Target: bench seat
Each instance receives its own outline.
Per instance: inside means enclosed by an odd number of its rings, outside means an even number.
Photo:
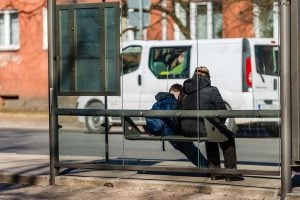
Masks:
[[[144,134],[137,126],[132,120],[130,117],[123,117],[121,118],[124,130],[124,133],[125,139],[130,140],[135,140],[162,141],[169,141],[188,142],[201,142],[208,141],[208,138],[206,137],[185,137],[181,135],[163,136],[156,136],[149,134]]]

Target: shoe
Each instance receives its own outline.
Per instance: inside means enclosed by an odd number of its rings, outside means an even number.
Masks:
[[[225,178],[225,180],[229,182],[232,181],[243,181],[244,179],[243,175],[227,175]]]
[[[220,180],[225,178],[224,175],[220,174],[211,174],[213,175],[209,175],[211,176],[211,180]]]

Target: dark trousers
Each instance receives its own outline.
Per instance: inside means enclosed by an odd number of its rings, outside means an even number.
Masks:
[[[229,168],[232,169],[237,168],[237,162],[236,149],[235,142],[234,138],[229,138],[229,140],[225,142],[216,143],[214,142],[207,142],[205,143],[207,156],[209,167],[216,168],[220,168],[220,160],[219,147],[218,148],[219,144],[221,148],[223,153],[224,158],[224,162],[225,168]]]
[[[195,146],[193,142],[175,142],[171,141],[170,144],[177,150],[178,150],[186,156],[188,160],[198,167],[208,167],[208,163],[206,159],[200,151],[197,146]]]

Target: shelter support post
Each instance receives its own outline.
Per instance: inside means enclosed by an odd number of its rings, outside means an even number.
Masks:
[[[55,167],[55,163],[58,163],[58,133],[57,135],[58,129],[58,118],[53,111],[57,108],[57,97],[56,92],[57,88],[55,78],[55,55],[56,57],[55,48],[55,25],[54,27],[55,21],[55,14],[56,0],[48,0],[48,6],[47,4],[48,12],[48,67],[49,79],[48,77],[49,83],[49,141],[50,163],[50,176],[49,185],[55,185],[55,177],[58,173],[59,169]]]
[[[290,18],[290,7],[291,5],[289,0],[281,0],[280,3],[280,57],[281,74],[280,89],[281,115],[281,131],[282,135],[281,146],[282,151],[281,156],[281,164],[282,162],[281,171],[281,198],[284,199],[286,194],[290,192],[291,188],[291,119],[291,89],[290,85],[291,69],[290,62],[291,58],[290,53]]]

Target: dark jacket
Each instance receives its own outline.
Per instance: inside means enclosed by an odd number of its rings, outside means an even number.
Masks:
[[[176,118],[162,118],[156,117],[158,118],[153,118],[147,117],[146,120],[147,131],[155,135],[164,135],[162,136],[172,135],[176,134],[178,125]],[[159,92],[155,97],[155,98],[157,102],[152,106],[151,110],[174,110],[178,109],[178,103],[174,95],[168,92]]]
[[[185,81],[183,85],[183,90],[185,94],[181,102],[181,109],[186,110],[225,110],[226,108],[225,104],[221,96],[219,91],[216,87],[212,86],[209,77],[205,76],[193,76],[192,78]],[[199,133],[201,137],[205,137],[206,133],[203,118],[182,118],[180,122],[181,129],[182,135],[193,137],[197,137]],[[224,123],[226,119],[222,118],[218,120]]]

